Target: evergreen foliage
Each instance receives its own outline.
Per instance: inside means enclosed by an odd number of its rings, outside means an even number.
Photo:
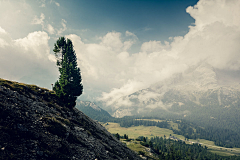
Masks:
[[[159,159],[162,160],[182,160],[186,159],[193,160],[239,160],[240,158],[239,156],[221,156],[213,153],[207,150],[207,147],[204,147],[199,144],[196,143],[191,145],[187,144],[183,141],[177,141],[156,136],[149,139],[146,137],[141,136],[137,138],[141,140],[140,144],[146,147],[150,147],[152,149],[152,153],[153,153],[157,154]]]
[[[57,41],[54,46],[53,50],[55,54],[57,61],[57,65],[59,69],[60,75],[59,79],[55,84],[53,88],[53,89],[56,93],[56,94],[64,103],[68,108],[72,108],[76,105],[76,101],[77,97],[81,95],[83,90],[83,87],[81,83],[82,79],[81,78],[80,70],[77,65],[77,58],[74,50],[73,47],[72,41],[69,39],[66,40],[63,36],[57,40]]]
[[[206,126],[202,127],[184,120],[180,120],[182,121],[175,121],[173,122],[178,123],[178,130],[172,129],[175,134],[183,135],[185,137],[189,139],[204,139],[208,140],[213,141],[215,145],[229,148],[237,147],[238,149],[240,146],[240,133],[234,130],[226,129],[219,125],[220,126]],[[196,131],[194,133],[193,129],[194,127]]]
[[[120,135],[118,133],[113,135],[116,137],[119,141],[120,139]]]

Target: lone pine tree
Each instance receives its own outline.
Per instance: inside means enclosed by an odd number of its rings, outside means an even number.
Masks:
[[[54,45],[54,49],[53,50],[55,54],[57,61],[56,63],[59,69],[60,75],[59,79],[55,84],[53,88],[53,89],[56,93],[56,94],[64,103],[67,107],[72,108],[76,105],[76,101],[77,97],[81,95],[83,90],[83,87],[81,83],[82,79],[81,78],[80,70],[77,66],[77,60],[75,52],[73,48],[72,40],[68,39],[67,40],[63,37],[60,37]]]

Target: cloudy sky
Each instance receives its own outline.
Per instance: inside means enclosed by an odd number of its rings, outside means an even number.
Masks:
[[[71,0],[0,0],[0,78],[38,85],[50,89],[52,84],[56,81],[59,75],[52,49],[54,44],[59,37],[64,36],[73,41],[82,75],[84,92],[80,99],[85,100],[98,100],[113,101],[122,96],[130,94],[168,77],[175,73],[183,71],[204,61],[208,63],[217,69],[225,71],[240,71],[240,0],[234,0],[140,0],[81,0],[77,1]]]

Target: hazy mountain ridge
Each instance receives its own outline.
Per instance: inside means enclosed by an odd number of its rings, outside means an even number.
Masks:
[[[78,108],[78,106],[83,108],[86,107],[86,108],[89,107],[97,111],[101,111],[99,112],[103,111],[101,108],[94,103],[89,101],[77,101],[76,107],[77,106]]]
[[[174,75],[170,78],[152,85],[149,88],[141,90],[130,95],[122,97],[116,102],[112,106],[112,115],[115,117],[120,117],[139,114],[142,115],[152,115],[156,116],[161,111],[163,115],[163,113],[181,115],[180,118],[188,116],[194,113],[197,108],[204,109],[222,108],[220,109],[235,107],[239,100],[240,96],[240,87],[238,82],[233,83],[233,81],[230,83],[223,83],[224,75],[223,73],[219,74],[219,71],[215,69],[207,63],[203,63],[188,69],[188,70],[183,73],[179,73]],[[121,105],[122,100],[123,102],[129,105]]]
[[[107,121],[109,118],[113,118],[112,117],[109,113],[98,106],[93,102],[87,101],[77,101],[76,108],[77,108],[91,118],[95,120],[97,120],[103,122]]]

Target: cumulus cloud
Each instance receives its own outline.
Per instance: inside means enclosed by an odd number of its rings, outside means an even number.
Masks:
[[[28,36],[21,39],[14,40],[14,45],[18,47],[19,48],[21,48],[25,51],[23,52],[28,54],[30,50],[30,52],[33,54],[30,56],[34,56],[38,58],[38,59],[43,58],[47,55],[49,54],[50,50],[49,45],[48,47],[48,42],[49,38],[50,38],[46,32],[38,31],[37,32],[33,32],[28,34]]]
[[[232,1],[224,0],[220,0],[222,1],[216,0],[211,0],[213,1],[205,0],[200,0],[194,7],[190,6],[186,9],[186,12],[190,14],[195,20],[195,28],[199,29],[200,30],[204,28],[205,26],[213,24],[215,22],[220,22],[227,26],[234,26],[238,27],[240,26],[239,17],[239,10],[240,4],[238,0],[230,0]]]
[[[56,30],[51,24],[48,24],[48,22],[44,22],[45,18],[45,16],[42,12],[39,17],[35,15],[31,23],[32,24],[36,25],[40,25],[42,26],[42,30],[47,31],[50,35],[51,33],[51,35],[56,33],[57,30],[57,35],[61,35],[63,32],[67,30],[67,26],[66,25],[67,21],[64,19],[62,19],[60,23],[61,24],[61,28],[60,26],[59,29]]]
[[[183,37],[179,40],[174,42],[171,44],[173,48],[178,51],[179,60],[188,65],[193,65],[201,61],[206,61],[214,67],[220,69],[227,69],[240,70],[240,65],[239,60],[240,56],[239,52],[240,52],[239,42],[240,34],[240,22],[235,20],[240,16],[239,5],[240,7],[240,2],[236,0],[230,1],[222,0],[224,1],[216,1],[201,0],[193,7],[189,7],[185,10],[195,19],[195,26],[190,26],[189,32]]]
[[[102,42],[99,44],[105,46],[110,49],[116,51],[120,51],[120,50],[123,46],[123,44],[120,38],[121,34],[122,33],[116,32],[110,32],[108,33],[103,37],[100,38]]]
[[[2,47],[2,48],[8,45],[8,44],[4,39],[0,39],[0,47]]]
[[[47,0],[41,0],[40,2],[40,6],[38,7],[46,7],[45,1]]]
[[[6,34],[6,31],[2,28],[0,26],[0,34]]]
[[[67,31],[67,26],[66,25],[67,21],[64,19],[62,19],[61,23],[62,27],[63,28],[61,28],[57,31],[57,35],[61,35],[66,29]]]
[[[125,35],[128,36],[133,37],[133,39],[138,39],[136,35],[134,33],[127,31],[126,30]]]
[[[50,24],[47,25],[47,30],[49,34],[54,34],[55,32],[55,31],[54,27]]]
[[[86,44],[82,41],[80,37],[74,34],[66,36],[68,38],[72,40],[74,45],[74,48],[77,54],[78,59],[78,63],[80,67],[82,73],[83,79],[83,85],[85,85],[85,89],[88,88],[91,90],[100,91],[100,92],[104,91],[108,92],[113,88],[117,88],[122,86],[123,84],[127,82],[129,77],[126,75],[130,74],[124,69],[128,69],[128,66],[132,60],[129,55],[129,54],[126,50],[126,42],[131,41],[131,37],[124,37],[121,33],[113,31],[108,33],[104,36],[99,38],[101,40],[98,44],[94,43],[90,44]],[[123,41],[124,38],[126,38],[126,41]]]
[[[135,81],[131,80],[130,80],[119,89],[117,88],[113,88],[111,91],[111,94],[104,92],[103,93],[101,98],[99,99],[107,102],[106,105],[110,105],[114,103],[119,100],[119,98],[123,97],[124,96],[132,93],[137,90],[143,89],[143,84],[140,82]],[[125,106],[130,106],[131,104],[132,103],[125,99],[121,99],[121,101],[120,105],[116,105],[115,107],[118,107],[124,103]]]
[[[55,5],[59,7],[61,5],[59,3],[55,2]]]
[[[41,17],[39,17],[35,15],[31,23],[36,25],[40,25],[42,26],[42,30],[47,31],[50,35],[51,33],[51,35],[56,33],[54,27],[50,24],[49,24],[46,22],[44,22],[45,16],[42,12],[40,16]],[[60,28],[57,32],[58,35],[60,35],[67,29],[66,24],[66,22],[63,18],[61,22],[62,28]]]
[[[40,16],[41,17],[35,16],[33,20],[32,19],[32,24],[38,24],[43,25],[44,23],[45,16],[42,12]]]
[[[7,41],[6,42],[5,37],[8,37],[7,33],[4,29],[0,27],[0,47],[4,48],[4,47],[9,45]]]
[[[5,31],[9,33],[15,37],[20,37],[24,35],[24,31],[27,29],[31,29],[32,31],[32,27],[36,27],[35,25],[29,26],[34,18],[34,14],[35,16],[36,14],[30,5],[28,5],[25,1],[19,0],[21,1],[3,1],[1,0],[0,3],[0,25]]]
[[[126,48],[127,44],[131,42],[130,46],[135,43],[137,37],[132,33],[126,32],[125,36],[118,32],[113,31],[108,33],[104,36],[99,39],[102,41],[98,44],[86,44],[82,41],[80,37],[76,35],[70,35],[66,36],[73,41],[74,45],[78,58],[78,63],[81,69],[83,77],[83,84],[86,88],[91,87],[95,89],[100,89],[101,91],[105,91],[100,99],[105,101],[109,101],[108,105],[109,104],[119,98],[125,95],[130,94],[140,89],[146,88],[152,83],[154,83],[170,75],[175,72],[182,71],[182,68],[176,64],[176,57],[173,56],[165,51],[161,53],[160,52],[155,52],[149,53],[145,52],[141,52],[133,54],[129,54]],[[169,44],[165,43],[168,47]]]
[[[141,49],[143,52],[151,52],[149,53],[154,52],[160,52],[166,50],[170,48],[169,42],[165,41],[164,43],[166,44],[162,44],[162,42],[160,41],[148,41],[150,42],[146,42],[142,44]]]
[[[121,68],[121,65],[125,66],[125,64],[129,63],[127,58],[129,53],[125,50],[124,45],[125,42],[122,42],[121,37],[121,33],[112,31],[114,32],[112,32],[107,33],[104,37],[100,37],[101,41],[99,44],[87,44],[83,43],[80,37],[76,35],[69,35],[65,37],[72,39],[75,47],[76,52],[79,57],[79,63],[81,64],[81,68],[83,68],[84,75],[90,78],[85,78],[87,79],[91,79],[104,81],[104,76],[107,76],[110,81],[115,81],[115,83],[118,83],[115,78],[120,77],[117,79],[121,81],[121,77],[115,73],[122,72],[123,75],[123,68]],[[109,84],[111,85],[109,86],[115,86],[113,85]],[[107,81],[106,84],[108,83]]]
[[[57,2],[53,0],[50,0],[50,4],[53,3],[57,6],[60,7],[60,4]]]
[[[29,33],[26,37],[14,40],[10,36],[7,32],[5,36],[0,33],[0,39],[2,38],[9,43],[7,46],[0,46],[0,57],[1,55],[0,64],[0,77],[6,79],[14,80],[27,83],[38,84],[44,87],[50,88],[50,85],[57,76],[56,74],[57,72],[55,65],[55,63],[49,60],[50,52],[50,48],[48,44],[49,37],[47,33],[42,31],[38,31]]]

